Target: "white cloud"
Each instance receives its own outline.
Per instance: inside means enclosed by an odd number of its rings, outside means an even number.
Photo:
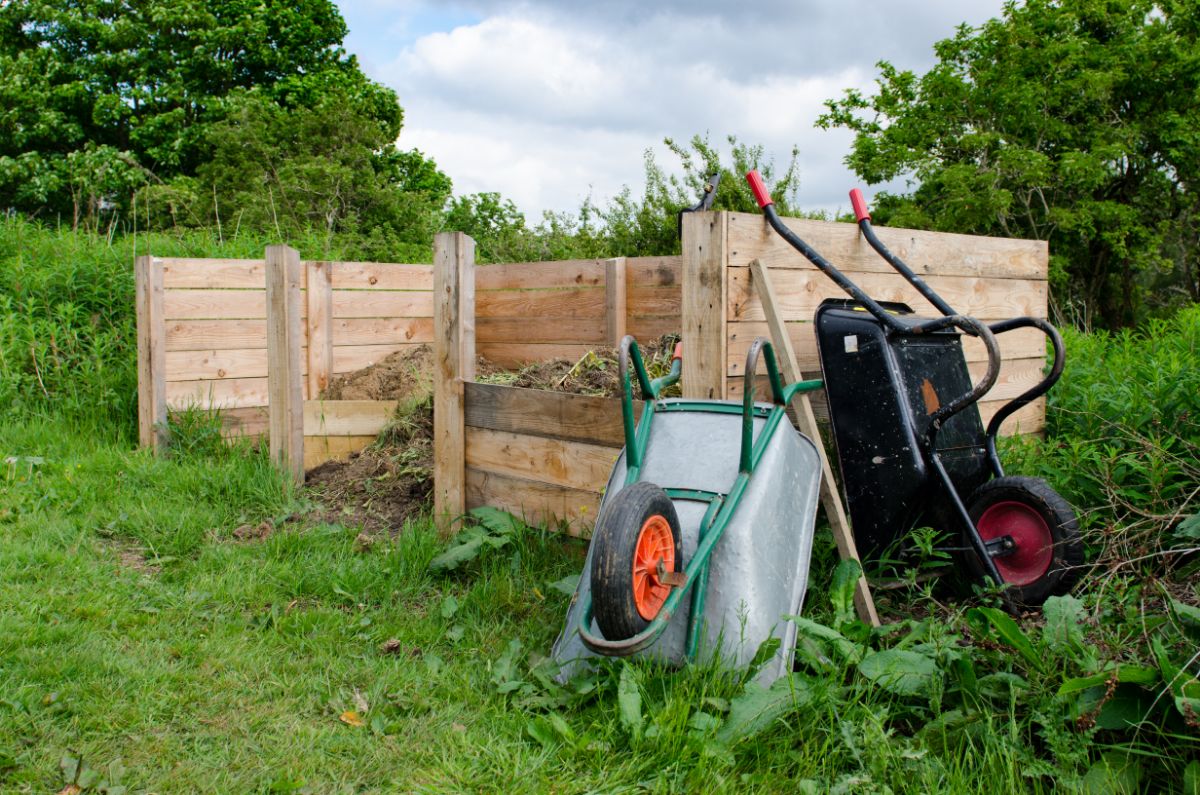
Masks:
[[[471,21],[416,36],[398,52],[382,57],[386,44],[369,53],[372,75],[397,89],[407,117],[400,146],[420,148],[453,178],[457,194],[493,189],[514,200],[533,220],[544,210],[575,209],[588,193],[602,203],[628,184],[637,192],[643,183],[643,151],[654,148],[661,166],[672,169],[675,161],[660,144],[665,136],[681,139],[706,132],[714,143],[733,133],[744,143],[763,144],[781,165],[795,144],[800,148],[801,205],[808,208],[845,206],[845,191],[855,179],[841,163],[852,139],[846,131],[820,131],[812,126],[826,101],[849,87],[871,88],[878,58],[921,69],[932,63],[931,43],[950,34],[962,18],[977,22],[999,11],[1000,0],[899,0],[834,7],[827,4],[770,2],[733,10],[712,0],[647,4],[623,0],[595,3],[472,1],[436,7],[451,16],[469,14]],[[396,4],[394,16],[429,14],[430,5],[405,0]],[[341,4],[353,27],[352,5],[345,0]],[[363,0],[377,11],[387,0]]]

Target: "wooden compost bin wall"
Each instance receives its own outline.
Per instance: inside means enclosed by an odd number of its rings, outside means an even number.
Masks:
[[[704,362],[685,360],[684,385],[691,395],[718,390],[730,399],[742,395],[746,352],[756,336],[769,336],[762,305],[750,277],[750,265],[756,258],[770,269],[780,311],[786,321],[801,369],[810,377],[821,377],[812,320],[823,299],[847,297],[834,283],[792,248],[758,214],[712,213],[685,216],[685,276],[690,294],[685,295],[685,351],[704,350]],[[989,323],[1021,315],[1046,317],[1048,297],[1048,250],[1045,242],[971,236],[879,227],[878,236],[956,310]],[[877,300],[904,302],[923,315],[936,311],[863,240],[856,225],[785,218],[787,225]],[[1045,362],[1045,337],[1035,329],[1019,329],[997,337],[1003,358],[999,379],[979,409],[985,423],[1004,404],[1041,380]],[[1034,433],[1044,428],[1044,397],[1017,412],[1005,425],[1006,433]],[[986,367],[985,349],[978,340],[964,336],[964,350],[972,376],[980,377]],[[725,279],[708,278],[704,274],[724,271]],[[814,397],[814,406],[821,411],[823,392]]]
[[[162,423],[168,411],[194,407],[206,410],[220,409],[229,435],[261,436],[267,433],[269,399],[266,260],[230,260],[139,257],[136,266],[138,281],[140,418],[143,444],[156,443],[154,425]],[[305,462],[307,466],[361,448],[377,434],[389,413],[368,401],[313,401],[333,376],[358,370],[400,350],[433,340],[431,266],[383,263],[307,261],[300,263],[299,304],[303,340],[299,354],[306,433]]]

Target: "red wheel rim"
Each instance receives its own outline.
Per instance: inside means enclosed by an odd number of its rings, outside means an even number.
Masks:
[[[997,503],[987,508],[977,521],[977,530],[985,542],[1006,536],[1011,537],[1016,549],[1010,554],[992,559],[1005,582],[1019,586],[1029,585],[1040,579],[1049,571],[1053,558],[1053,536],[1045,519],[1033,508],[1021,502],[1007,501]]]
[[[646,519],[639,533],[632,566],[634,601],[639,614],[645,620],[654,620],[670,592],[670,587],[660,582],[657,573],[660,559],[667,572],[673,572],[675,564],[675,544],[669,523],[663,515],[657,514]]]

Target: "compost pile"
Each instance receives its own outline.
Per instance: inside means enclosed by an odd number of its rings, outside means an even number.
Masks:
[[[390,355],[372,366],[335,378],[321,395],[327,400],[398,400],[396,414],[372,445],[342,461],[328,461],[307,472],[307,486],[322,503],[326,520],[360,523],[368,534],[400,531],[406,521],[429,509],[432,494],[433,446],[432,374],[434,365],[432,347],[424,345]],[[617,349],[599,348],[574,361],[562,359],[536,363],[515,372],[505,370],[481,357],[476,363],[476,381],[572,393],[615,397],[621,394]],[[677,335],[667,335],[640,348],[652,378],[667,372]]]

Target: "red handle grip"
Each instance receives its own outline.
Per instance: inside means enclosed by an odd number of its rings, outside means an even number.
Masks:
[[[746,174],[746,178],[760,208],[763,208],[774,203],[765,184],[760,174],[755,170],[751,170]]]
[[[856,188],[850,191],[850,198],[857,222],[865,220],[870,220],[871,216],[867,208],[866,202],[860,189]]]
[[[681,360],[683,357],[683,346],[682,342],[678,342],[675,346],[673,351],[672,360]]]

